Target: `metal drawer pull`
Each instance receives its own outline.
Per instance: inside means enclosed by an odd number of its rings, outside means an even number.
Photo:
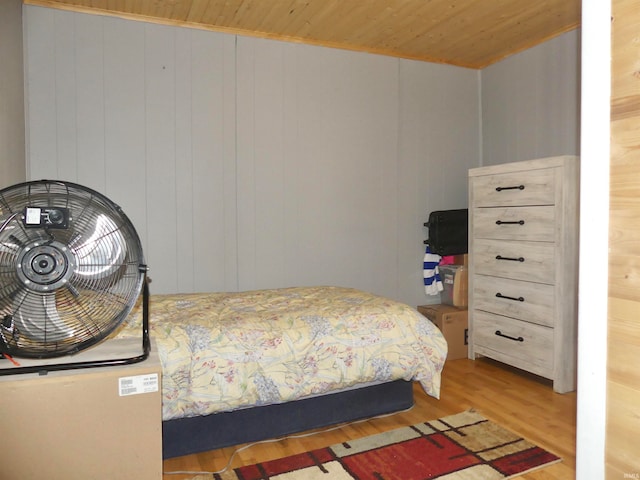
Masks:
[[[522,185],[517,185],[519,186],[501,187],[496,187],[496,191],[500,192],[504,190],[515,190],[513,189],[524,190],[526,186]]]
[[[497,261],[498,260],[515,261],[522,262],[526,261],[524,257],[512,258],[514,257],[504,257],[500,255],[498,255],[495,257]]]
[[[506,338],[511,340],[520,342],[524,342],[524,338],[520,336],[521,337],[514,337],[507,335],[503,334],[500,330],[496,330],[495,333],[495,335]]]
[[[525,301],[524,297],[521,296],[516,298],[516,297],[505,296],[499,292],[494,295],[499,298],[501,298],[516,301],[523,302]]]
[[[495,223],[498,225],[507,225],[511,224],[524,225],[525,223],[525,221],[524,220],[514,221],[507,221],[497,220]]]

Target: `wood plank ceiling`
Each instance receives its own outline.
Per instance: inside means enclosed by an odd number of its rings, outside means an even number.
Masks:
[[[354,50],[479,69],[580,26],[581,0],[23,0],[28,4],[183,26]]]

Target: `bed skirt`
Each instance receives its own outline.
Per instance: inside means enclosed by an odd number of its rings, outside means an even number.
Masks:
[[[312,429],[404,410],[413,406],[413,390],[411,381],[398,380],[393,382],[369,386],[281,404],[269,405],[204,416],[163,421],[163,458],[170,458],[283,436]]]

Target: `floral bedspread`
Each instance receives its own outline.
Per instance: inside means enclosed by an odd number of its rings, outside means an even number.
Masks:
[[[295,287],[290,288],[232,293],[154,295],[150,296],[150,332],[158,350],[163,369],[162,390],[164,420],[202,415],[252,406],[284,402],[354,386],[367,382],[381,382],[399,379],[419,381],[427,394],[439,398],[441,373],[447,352],[447,344],[439,329],[410,306],[357,290],[338,287]],[[140,335],[141,307],[136,307],[118,333],[119,337]]]

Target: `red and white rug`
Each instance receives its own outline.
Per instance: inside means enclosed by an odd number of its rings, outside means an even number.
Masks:
[[[435,479],[460,480],[464,479],[487,480],[511,478],[561,461],[559,457],[533,444],[514,433],[486,419],[473,410],[462,413],[383,433],[275,460],[238,468],[219,474],[195,477],[199,479],[234,480],[354,480],[416,480]]]

